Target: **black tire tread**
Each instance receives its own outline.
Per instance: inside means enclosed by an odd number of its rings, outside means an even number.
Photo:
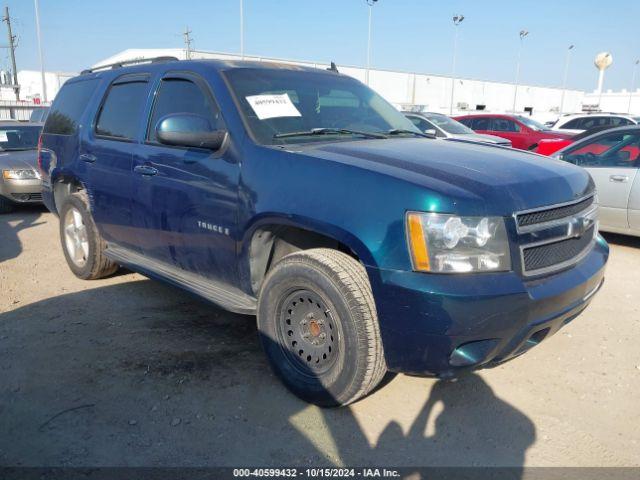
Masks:
[[[306,264],[324,273],[336,287],[340,291],[346,291],[345,299],[354,318],[359,319],[356,328],[363,333],[367,341],[362,357],[365,363],[364,374],[358,379],[360,384],[350,387],[345,397],[338,400],[341,405],[347,405],[367,395],[380,383],[387,370],[374,300],[367,274],[364,268],[356,259],[342,252],[327,248],[317,248],[292,253],[282,258],[274,268],[285,268],[287,264],[299,262]]]

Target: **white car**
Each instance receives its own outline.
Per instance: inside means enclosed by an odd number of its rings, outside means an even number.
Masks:
[[[570,114],[564,115],[557,120],[550,129],[566,133],[573,133],[578,134],[596,128],[608,128],[621,127],[631,125],[635,125],[640,123],[640,116],[636,116],[624,114],[606,113],[586,113],[582,114]]]

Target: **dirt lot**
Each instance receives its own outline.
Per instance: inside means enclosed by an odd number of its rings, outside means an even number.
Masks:
[[[0,219],[0,464],[38,466],[112,466],[363,465],[525,465],[548,466],[640,465],[640,294],[640,240],[608,235],[613,250],[605,285],[588,310],[561,332],[514,362],[450,383],[399,375],[367,399],[340,410],[320,410],[291,397],[270,372],[258,344],[254,318],[226,313],[181,291],[136,274],[123,273],[106,280],[83,282],[69,272],[59,246],[57,219],[42,209],[25,209]]]

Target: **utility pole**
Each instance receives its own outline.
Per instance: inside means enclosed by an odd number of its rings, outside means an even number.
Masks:
[[[192,32],[192,31],[188,29],[190,28],[187,26],[183,34],[184,38],[185,48],[185,55],[187,60],[191,60],[191,48],[192,40],[190,36]]]
[[[564,70],[563,79],[561,99],[559,113],[561,116],[564,112],[564,105],[566,89],[567,80],[570,61],[571,53],[575,45],[571,44],[567,50]]]
[[[5,6],[5,14],[2,20],[7,23],[8,39],[11,59],[12,63],[13,75],[13,88],[16,96],[16,100],[20,100],[19,92],[19,88],[17,74],[17,70],[15,56],[15,38],[12,33],[11,24],[8,6]]]
[[[371,61],[371,42],[372,20],[372,15],[373,5],[379,0],[365,0],[369,7],[368,26],[368,32],[367,55],[367,61],[365,77],[365,83],[369,86],[370,67]]]
[[[519,84],[520,68],[521,55],[523,46],[523,39],[530,33],[526,30],[521,30],[519,34],[520,40],[520,45],[518,51],[516,70],[516,77],[514,93],[513,104],[513,113],[516,113],[516,108],[517,96]]]
[[[457,55],[458,31],[458,27],[465,17],[462,15],[456,15],[453,17],[454,29],[454,35],[453,58],[452,66],[451,85],[451,94],[449,114],[450,116],[453,115],[454,96],[455,88],[456,59]]]
[[[47,104],[47,95],[45,74],[43,57],[42,48],[41,35],[39,13],[39,4],[38,0],[34,0],[36,26],[39,56],[41,71],[41,82],[43,94],[43,101]]]

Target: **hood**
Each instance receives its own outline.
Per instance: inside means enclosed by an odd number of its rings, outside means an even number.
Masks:
[[[427,188],[431,192],[438,193],[456,206],[456,213],[464,214],[483,211],[487,214],[509,215],[516,211],[567,202],[585,195],[593,190],[593,183],[586,171],[571,164],[535,154],[487,145],[414,138],[398,138],[398,139],[353,141],[340,143],[308,145],[301,147],[297,153],[326,160],[338,162],[381,173]]]
[[[450,138],[461,139],[461,140],[477,142],[483,143],[487,143],[505,145],[511,145],[510,141],[501,137],[485,134],[479,134],[476,133],[472,134],[452,134]]]
[[[14,151],[0,151],[0,169],[23,169],[30,168],[37,171],[37,150],[33,149],[34,150]]]

